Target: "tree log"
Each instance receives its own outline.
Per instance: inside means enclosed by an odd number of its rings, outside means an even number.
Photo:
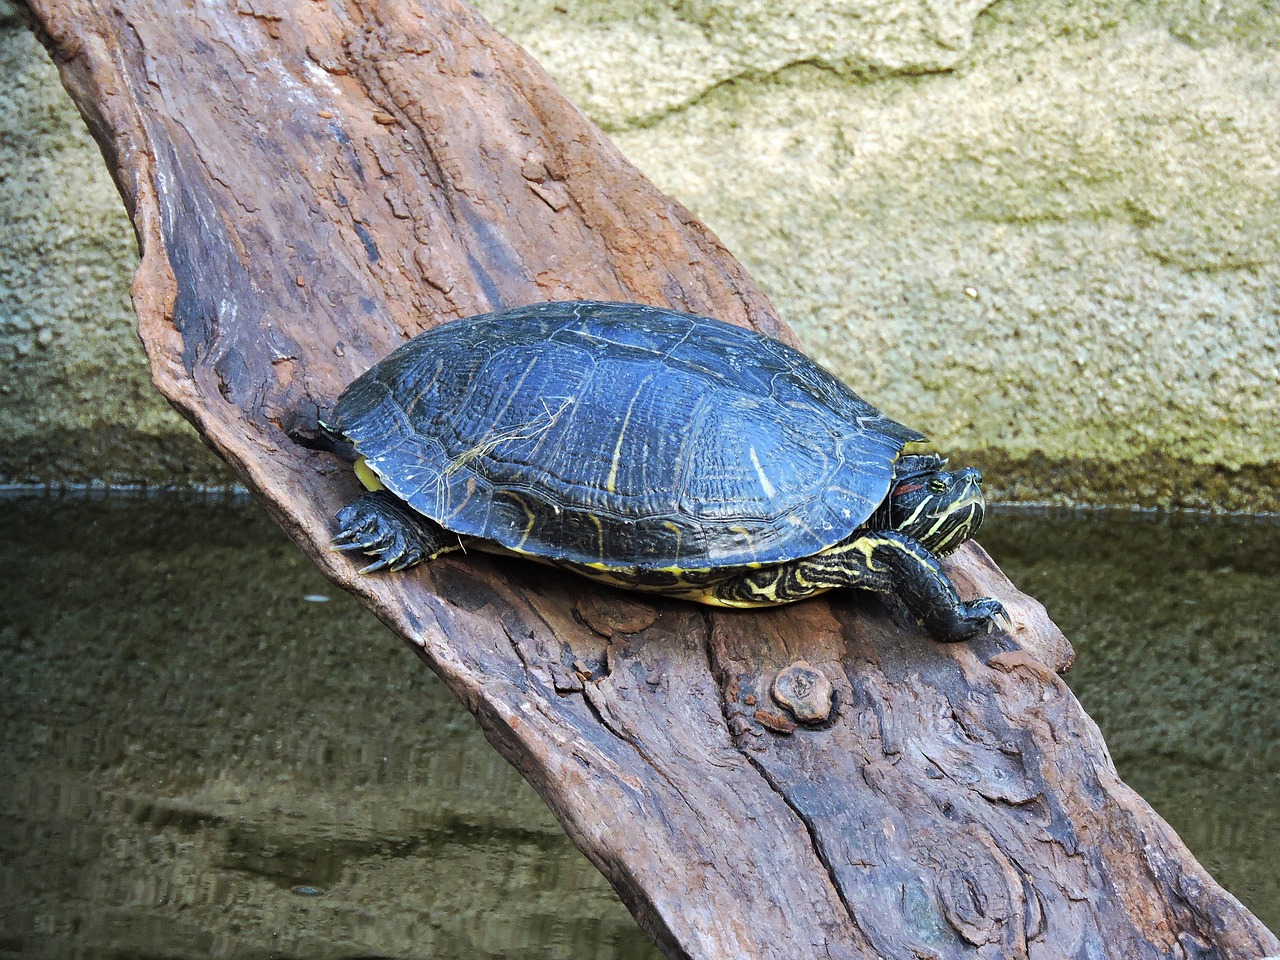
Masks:
[[[964,644],[940,646],[875,597],[846,595],[762,613],[712,612],[681,602],[642,599],[519,562],[456,554],[404,575],[358,577],[358,562],[328,550],[333,513],[359,489],[344,463],[289,440],[328,407],[344,384],[407,337],[451,318],[547,299],[593,298],[650,302],[717,316],[795,342],[751,279],[706,228],[644,179],[525,54],[457,0],[253,0],[155,4],[145,0],[31,0],[38,26],[115,176],[137,229],[143,259],[132,291],[156,384],[334,582],[356,594],[406,639],[477,716],[491,742],[524,774],[668,956],[736,958],[1005,957],[1254,957],[1280,952],[1276,939],[1205,873],[1167,825],[1117,777],[1099,733],[1059,677],[1072,650],[1035,601],[1017,592],[975,544],[945,564],[964,594],[996,595],[1012,612],[1013,626]],[[831,682],[835,707],[824,722],[801,724],[771,693],[776,673],[803,660]]]

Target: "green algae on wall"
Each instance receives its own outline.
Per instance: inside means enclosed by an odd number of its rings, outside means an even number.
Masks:
[[[531,49],[646,173],[710,224],[751,270],[814,354],[887,412],[928,432],[940,450],[988,469],[991,492],[1011,499],[1272,510],[1280,505],[1280,162],[1280,11],[1271,0],[1211,6],[1190,0],[1086,2],[1055,6],[1024,0],[809,0],[780,7],[757,0],[483,0],[479,5],[505,32]],[[0,283],[0,426],[11,439],[0,459],[0,479],[216,482],[227,477],[150,388],[125,297],[135,258],[124,215],[100,159],[44,56],[11,14],[0,31],[6,134],[0,138],[0,204],[10,228],[0,240],[7,275]]]

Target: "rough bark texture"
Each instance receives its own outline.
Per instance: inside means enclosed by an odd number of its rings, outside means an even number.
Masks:
[[[1055,673],[1070,664],[1071,648],[1034,601],[1018,593],[975,544],[947,564],[964,594],[994,594],[1009,606],[1015,626],[961,645],[939,646],[872,597],[843,597],[762,613],[711,613],[683,602],[650,602],[516,562],[453,555],[407,575],[358,578],[356,562],[327,550],[332,514],[358,490],[345,464],[289,441],[349,380],[395,345],[427,326],[492,308],[560,297],[640,300],[709,313],[789,339],[768,303],[714,235],[637,174],[527,56],[457,1],[311,3],[277,0],[199,5],[33,1],[33,8],[68,86],[102,146],[133,216],[144,255],[133,293],[156,383],[335,582],[356,593],[405,637],[477,716],[491,742],[526,776],[670,957],[1257,957],[1280,950],[1277,940],[1206,874],[1167,826],[1117,778],[1098,731]],[[824,673],[835,690],[832,715],[819,725],[798,725],[769,692],[779,670],[801,659]]]

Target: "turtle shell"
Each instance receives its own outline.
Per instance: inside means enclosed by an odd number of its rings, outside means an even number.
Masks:
[[[327,426],[349,439],[390,491],[446,529],[530,555],[600,568],[634,571],[723,569],[776,563],[809,556],[846,538],[867,520],[888,493],[902,446],[923,436],[883,415],[808,358],[775,340],[717,320],[647,306],[597,302],[551,302],[467,318],[436,327],[408,341],[352,383],[341,395]]]

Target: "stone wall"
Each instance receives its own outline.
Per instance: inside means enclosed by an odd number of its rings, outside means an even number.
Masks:
[[[940,449],[987,468],[991,492],[1009,499],[1280,510],[1280,29],[1275,0],[1045,3],[1032,0],[800,0],[786,5],[754,0],[484,0],[480,6],[503,30],[528,47],[649,176],[706,220],[745,262],[813,353],[889,413],[930,433]],[[148,388],[126,301],[135,258],[126,219],[100,158],[34,41],[0,5],[0,211],[8,227],[0,237],[0,426],[9,439],[0,457],[5,479],[220,482],[225,475]]]

